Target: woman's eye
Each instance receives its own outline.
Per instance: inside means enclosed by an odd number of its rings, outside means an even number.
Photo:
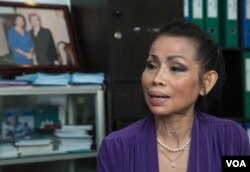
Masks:
[[[171,71],[176,72],[181,72],[186,71],[186,68],[184,67],[178,66],[174,66],[170,68]]]
[[[149,62],[147,62],[146,67],[147,69],[152,70],[156,69],[157,68],[153,63]]]

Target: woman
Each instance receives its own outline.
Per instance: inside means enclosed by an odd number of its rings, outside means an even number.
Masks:
[[[41,20],[37,13],[32,13],[30,14],[29,15],[29,20],[32,27],[31,31],[30,32],[32,36],[32,38],[35,44],[35,50],[34,48],[37,64],[40,65],[57,65],[60,63],[59,62],[56,49],[54,40],[52,34],[50,30],[41,26]]]
[[[33,52],[34,44],[31,38],[30,33],[24,28],[26,28],[26,24],[25,19],[22,15],[18,14],[16,14],[14,21],[14,26],[8,29],[8,33],[7,34],[9,47],[10,47],[13,53],[14,59],[15,64],[20,65],[29,65],[33,64]]]
[[[159,172],[174,171],[181,172],[183,171],[196,172],[204,171],[209,172],[220,172],[222,167],[221,160],[221,156],[226,155],[250,155],[250,150],[248,137],[244,129],[236,123],[232,121],[217,118],[200,111],[203,99],[206,98],[206,105],[210,100],[215,101],[214,95],[218,95],[218,91],[221,91],[225,73],[223,57],[218,47],[206,33],[193,24],[178,20],[176,20],[166,25],[160,30],[151,47],[146,67],[142,75],[142,84],[145,100],[152,114],[149,116],[131,125],[124,129],[112,133],[104,139],[99,152],[97,172]]]

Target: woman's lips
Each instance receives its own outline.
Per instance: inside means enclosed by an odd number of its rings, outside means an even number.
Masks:
[[[154,106],[160,106],[167,102],[169,100],[170,96],[163,94],[159,92],[157,93],[150,93],[149,96],[150,104]]]

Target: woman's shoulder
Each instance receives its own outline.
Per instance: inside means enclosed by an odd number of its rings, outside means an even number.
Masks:
[[[218,117],[209,114],[203,113],[199,113],[198,116],[200,122],[203,127],[212,132],[222,136],[225,138],[230,138],[235,137],[248,138],[246,130],[242,127],[239,123],[229,119],[226,119]]]
[[[109,141],[119,139],[128,139],[134,137],[141,136],[147,133],[148,130],[152,130],[151,129],[154,125],[154,120],[153,116],[149,116],[135,122],[124,128],[116,131],[111,132],[105,139],[107,141]]]
[[[222,151],[221,154],[228,155],[250,155],[250,149],[249,138],[245,129],[238,123],[232,120],[226,119],[221,118],[204,113],[197,114],[197,116],[198,121],[198,127],[196,132],[200,133],[200,137],[204,137],[207,139],[209,138],[212,144],[219,148],[217,149]]]
[[[219,117],[209,114],[201,112],[199,112],[198,117],[200,122],[203,123],[208,124],[206,125],[211,125],[226,126],[238,127],[242,128],[239,123],[236,122],[230,119],[227,119]]]

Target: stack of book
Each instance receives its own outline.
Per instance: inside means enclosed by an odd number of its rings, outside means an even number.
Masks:
[[[70,77],[70,74],[68,73],[57,74],[53,74],[41,73],[40,72],[33,74],[29,74],[20,76],[16,76],[15,79],[19,81],[28,81],[33,85],[67,85],[69,81]]]
[[[90,151],[93,143],[92,137],[89,133],[93,128],[93,126],[91,125],[83,125],[73,126],[65,125],[60,129],[55,131],[55,135],[59,138],[60,141],[59,150],[67,152],[73,152],[86,151]]]
[[[5,79],[1,79],[0,82],[0,87],[4,87],[17,86],[28,86],[29,84],[29,82],[27,81],[22,81],[14,80],[8,79],[10,80]]]
[[[14,81],[10,80],[12,82],[9,82],[2,80],[3,85],[4,84],[9,83],[7,84],[12,84],[13,81],[15,83],[13,84],[28,84],[28,83],[32,85],[59,85],[78,84],[103,84],[105,77],[104,73],[84,73],[76,72],[72,74],[67,73],[57,74],[52,74],[37,72],[39,73],[23,75],[19,76],[16,76]]]
[[[76,72],[72,74],[70,79],[70,83],[73,84],[103,84],[103,83],[105,79],[104,73],[82,73]]]
[[[53,150],[53,146],[52,141],[51,139],[37,139],[35,140],[20,140],[15,142],[15,145],[17,148],[18,153],[22,156],[31,155],[37,155],[50,154],[54,152]]]
[[[18,156],[18,152],[16,148],[10,143],[2,143],[4,144],[0,144],[0,159],[10,158],[14,158]]]

